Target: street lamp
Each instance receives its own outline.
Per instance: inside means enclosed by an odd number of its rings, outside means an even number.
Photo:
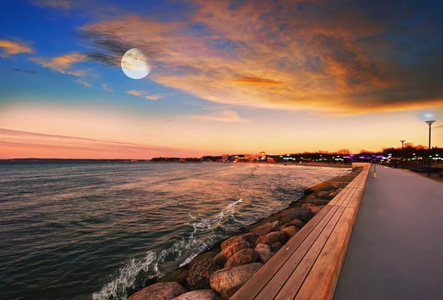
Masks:
[[[406,140],[400,140],[400,141],[402,144],[401,159],[401,169],[403,170],[404,165],[403,164],[403,147],[404,149],[403,145],[405,141]]]
[[[428,120],[424,122],[429,125],[429,144],[428,142],[429,155],[431,152],[431,127],[435,120]],[[428,177],[430,177],[431,158],[429,156],[428,159]]]

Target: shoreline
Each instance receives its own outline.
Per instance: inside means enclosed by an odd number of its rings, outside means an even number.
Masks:
[[[362,168],[341,164],[335,167],[350,168],[349,172],[345,175],[337,176],[306,189],[303,196],[293,201],[284,209],[238,230],[225,239],[215,244],[208,249],[194,257],[188,264],[179,267],[160,278],[154,278],[148,281],[148,285],[127,298],[133,300],[142,299],[148,294],[169,299],[189,299],[198,299],[204,295],[210,299],[229,299],[244,283],[227,289],[223,288],[217,288],[221,283],[216,280],[214,274],[219,275],[224,271],[228,272],[252,267],[254,270],[248,270],[248,279],[265,263],[317,213],[361,172]],[[333,165],[292,164],[293,165],[331,167]],[[243,280],[234,274],[230,274],[234,279]],[[175,297],[168,297],[168,292]],[[179,296],[183,294],[183,298]]]

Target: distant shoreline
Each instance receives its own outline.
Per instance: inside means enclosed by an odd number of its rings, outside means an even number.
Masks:
[[[325,167],[331,167],[350,168],[351,164],[336,163],[334,162],[328,163],[320,162],[322,163],[311,162],[303,163],[281,162],[274,162],[270,163],[266,162],[237,162],[239,163],[231,162],[217,162],[195,161],[163,161],[161,162],[148,160],[136,159],[73,159],[51,158],[19,158],[17,159],[0,159],[0,163],[21,162],[45,162],[52,163],[50,162],[83,163],[94,162],[101,163],[114,162],[137,163],[214,163],[221,164],[225,163],[236,164],[275,164],[282,165],[280,164],[295,166],[302,166]]]

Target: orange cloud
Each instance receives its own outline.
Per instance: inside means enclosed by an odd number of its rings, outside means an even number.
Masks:
[[[151,79],[165,86],[180,89],[203,99],[219,103],[278,109],[313,109],[337,114],[360,114],[365,112],[408,109],[420,105],[443,105],[440,85],[435,81],[426,81],[406,74],[409,66],[387,55],[393,42],[379,39],[386,30],[389,24],[367,17],[364,12],[345,8],[325,8],[324,1],[247,1],[231,9],[231,1],[225,0],[215,1],[195,0],[199,7],[190,16],[190,22],[161,22],[149,17],[129,17],[125,20],[112,20],[85,26],[83,30],[91,34],[107,36],[109,43],[109,56],[113,58],[112,42],[142,49],[149,57],[155,71],[150,75]],[[299,10],[299,2],[308,8]],[[272,85],[278,85],[278,89],[272,89]]]
[[[29,59],[32,61],[44,67],[52,69],[54,71],[79,77],[86,75],[86,70],[74,69],[72,67],[73,64],[80,62],[84,62],[88,59],[87,55],[79,53],[72,53],[50,59],[44,58],[35,58]]]
[[[245,83],[249,84],[268,85],[272,85],[281,84],[284,82],[273,81],[275,80],[261,78],[253,77],[245,77],[241,78],[233,80],[235,82]]]
[[[130,90],[125,92],[127,93],[127,94],[135,96],[140,96],[144,94],[146,92],[134,90]]]
[[[0,40],[0,48],[2,49],[2,53],[0,53],[0,57],[4,57],[3,58],[7,57],[11,55],[22,53],[33,53],[33,49],[30,47],[22,43],[9,41],[7,40]]]

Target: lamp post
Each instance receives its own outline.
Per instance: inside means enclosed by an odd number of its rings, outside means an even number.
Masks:
[[[431,127],[435,120],[429,120],[424,122],[429,125],[429,142],[428,144],[429,154],[431,153]],[[430,177],[431,160],[430,154],[429,156],[428,159],[428,177]]]
[[[402,142],[402,146],[401,150],[402,148],[401,153],[401,168],[403,171],[403,166],[404,168],[403,163],[403,152],[404,144],[405,140],[400,140],[401,144]]]

